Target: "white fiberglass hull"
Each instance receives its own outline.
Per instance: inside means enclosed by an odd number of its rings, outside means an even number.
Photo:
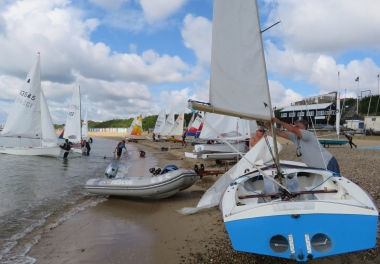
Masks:
[[[70,149],[74,152],[72,153],[81,154],[86,154],[87,150],[87,148],[72,148]]]
[[[172,196],[173,195],[180,191],[188,188],[194,184],[198,177],[196,173],[192,170],[186,169],[180,169],[160,175],[147,177],[135,177],[125,178],[127,177],[113,178],[91,179],[87,181],[85,187],[87,191],[93,194],[111,195],[133,197],[139,198],[160,199]]]
[[[199,153],[195,153],[185,152],[185,157],[190,158],[198,159],[217,160],[238,160],[242,157],[239,154],[235,153],[203,153],[205,154]]]
[[[2,154],[19,155],[40,156],[46,156],[57,157],[62,156],[61,148],[57,147],[28,147],[30,148],[22,147],[0,147],[0,153]]]
[[[229,145],[225,144],[198,144],[194,146],[194,152],[198,153],[211,152],[224,152],[222,153],[230,152],[234,152],[234,151]],[[246,147],[245,143],[233,143],[232,146],[240,152],[246,152]]]
[[[377,227],[379,213],[370,196],[358,186],[346,178],[334,175],[330,171],[308,168],[296,168],[285,165],[281,168],[286,174],[297,173],[296,183],[289,181],[288,190],[292,186],[298,186],[300,190],[292,191],[295,197],[282,199],[279,193],[269,193],[262,177],[253,169],[251,174],[246,174],[231,183],[224,194],[222,201],[222,207],[224,222],[234,249],[240,251],[292,259],[302,262],[307,260],[372,248],[376,246]],[[269,175],[276,175],[276,170],[270,167],[262,168]],[[284,185],[286,180],[282,179]]]

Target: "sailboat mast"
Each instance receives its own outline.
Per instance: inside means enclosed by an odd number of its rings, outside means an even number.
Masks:
[[[80,85],[79,88],[79,116],[80,116],[79,120],[80,124],[79,123],[80,133],[80,143],[82,143],[82,129],[81,114],[81,98]]]
[[[272,123],[271,128],[271,132],[273,137],[274,147],[274,156],[275,154],[274,160],[278,168],[280,167],[279,158],[279,153],[277,143],[277,137],[275,131],[274,123]],[[270,93],[269,90],[267,91],[269,100],[268,101],[268,105],[270,110],[270,114],[271,120],[274,116],[274,111],[272,105]],[[260,25],[260,16],[258,10],[258,5],[257,1],[254,1],[256,6],[257,14],[256,18],[257,20],[258,25]],[[267,71],[265,66],[264,68],[265,78],[267,83],[267,87],[269,88],[269,85]],[[264,50],[263,46],[263,42],[262,35],[263,31],[261,31],[259,35],[261,40],[260,43],[262,46],[262,50]],[[264,65],[266,65],[265,56],[263,51],[261,54]],[[282,180],[281,179],[280,175],[278,175],[280,180]]]
[[[340,134],[340,114],[341,116],[340,109],[340,72],[338,72],[338,91],[336,97],[336,129],[337,137],[339,140]]]
[[[41,84],[41,71],[40,56],[40,52],[38,52],[38,61],[39,61],[38,65],[39,69],[39,73],[38,78],[39,78],[38,82],[40,86],[40,90],[42,89]],[[43,136],[41,126],[40,127],[40,146],[42,146],[42,142],[43,138],[42,138]],[[40,122],[43,122],[41,121],[42,111],[41,106],[40,107]],[[40,105],[41,105],[42,101],[40,97],[40,103],[39,101]]]

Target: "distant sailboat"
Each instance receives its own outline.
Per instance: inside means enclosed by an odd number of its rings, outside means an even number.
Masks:
[[[40,69],[40,56],[38,55],[37,59],[28,74],[20,92],[17,97],[10,111],[2,132],[1,136],[25,138],[30,138],[32,139],[41,138],[41,146],[37,147],[0,147],[0,153],[6,154],[19,155],[53,156],[55,157],[60,156],[61,150],[58,145],[58,141],[44,94],[41,88]]]
[[[137,117],[136,120],[135,124],[133,125],[132,130],[130,134],[130,135],[141,136],[142,134],[142,114],[139,114],[141,115]]]
[[[80,87],[76,88],[78,89],[74,89],[66,120],[66,124],[63,137],[64,139],[68,139],[70,142],[74,143],[74,147],[72,147],[72,152],[80,154],[86,153],[86,148],[81,146],[82,137],[81,126],[81,104]]]
[[[174,118],[175,112],[173,109],[169,114],[166,120],[163,128],[160,134],[162,136],[167,136],[170,132],[172,128],[173,127],[175,122]]]
[[[88,140],[89,136],[88,138],[88,123],[87,110],[86,108],[84,119],[82,125],[81,132],[82,136],[82,140]]]
[[[157,137],[161,133],[164,127],[166,119],[165,111],[166,110],[162,109],[159,114],[155,124],[155,127],[153,132]]]

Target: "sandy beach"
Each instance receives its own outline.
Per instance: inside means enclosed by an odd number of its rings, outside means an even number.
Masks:
[[[213,208],[193,215],[183,216],[174,211],[186,207],[192,207],[196,205],[203,194],[220,176],[208,176],[198,180],[192,187],[173,196],[162,200],[145,200],[111,197],[96,206],[88,208],[43,235],[40,240],[27,255],[37,259],[37,263],[295,263],[286,260],[238,252],[233,250],[223,224],[219,209]],[[130,174],[149,174],[147,169],[153,166],[162,167],[169,163],[173,163],[181,167],[193,168],[195,164],[204,163],[206,170],[225,170],[225,165],[218,165],[211,161],[204,161],[185,158],[184,151],[191,152],[193,147],[189,144],[183,148],[181,143],[165,142],[154,142],[147,140],[139,140],[138,143],[128,143],[134,145],[135,151]],[[327,148],[338,160],[343,175],[362,187],[372,196],[378,207],[380,204],[380,178],[378,174],[380,158],[379,150],[373,149],[350,149],[349,145]],[[309,261],[309,263],[380,263],[379,255],[380,251],[378,244],[375,249]],[[300,161],[296,156],[294,144],[282,139],[283,149],[280,154],[280,158],[289,160]],[[380,140],[374,137],[354,137],[354,141],[359,147],[370,146],[380,146]],[[89,135],[94,138],[94,145],[97,138],[101,137],[119,141],[124,138],[122,133],[104,133],[94,132]],[[132,225],[126,220],[132,216],[139,221],[140,225],[134,227],[139,231],[139,237],[129,235],[126,227]],[[142,149],[148,154],[145,159],[138,157],[137,147]],[[134,248],[126,248],[125,243],[134,241]],[[161,151],[161,147],[170,147],[170,151]]]

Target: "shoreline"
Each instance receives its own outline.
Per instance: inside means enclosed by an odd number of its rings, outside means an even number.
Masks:
[[[36,257],[38,263],[49,263],[45,255],[57,256],[53,263],[76,263],[80,262],[103,263],[233,263],[295,263],[287,260],[233,251],[218,208],[212,208],[193,215],[183,216],[174,211],[186,207],[192,207],[196,205],[203,194],[220,176],[207,176],[202,179],[197,180],[193,186],[169,198],[158,200],[146,200],[109,197],[107,201],[85,210],[43,236],[38,244],[34,246],[28,255]],[[378,166],[380,159],[377,150],[350,150],[349,145],[326,148],[338,159],[343,175],[362,187],[373,197],[377,206],[380,206],[380,178],[378,174]],[[170,162],[182,167],[193,168],[194,164],[205,164],[206,170],[221,170],[225,168],[212,162],[185,158],[184,152],[193,150],[191,144],[182,148],[181,143],[165,142],[154,142],[140,139],[137,143],[125,142],[137,148],[143,149],[147,154],[147,162],[151,157],[158,160],[156,166],[163,167]],[[147,238],[148,243],[144,249],[135,249],[133,253],[122,245],[127,238],[118,236],[108,240],[103,240],[105,233],[91,234],[99,225],[108,231],[110,227],[114,232],[123,231],[123,218],[129,217],[126,208],[130,209],[139,216],[138,220],[155,236]],[[376,248],[369,250],[308,261],[312,263],[379,263],[380,248],[377,242]],[[288,160],[301,161],[296,157],[294,144],[282,139],[278,141],[284,146],[279,158]],[[117,141],[123,139],[124,134],[116,135],[109,133],[99,134],[95,132],[89,135],[94,138],[105,138]],[[380,141],[372,140],[361,140],[356,143],[358,147],[380,145]],[[81,229],[78,243],[75,225],[79,225]],[[172,147],[169,151],[161,151],[161,147]],[[138,166],[131,166],[131,170],[139,171]],[[69,247],[68,252],[56,247]],[[106,211],[110,216],[98,215]],[[146,256],[145,252],[152,252],[152,256]],[[115,230],[111,228],[116,224]]]

